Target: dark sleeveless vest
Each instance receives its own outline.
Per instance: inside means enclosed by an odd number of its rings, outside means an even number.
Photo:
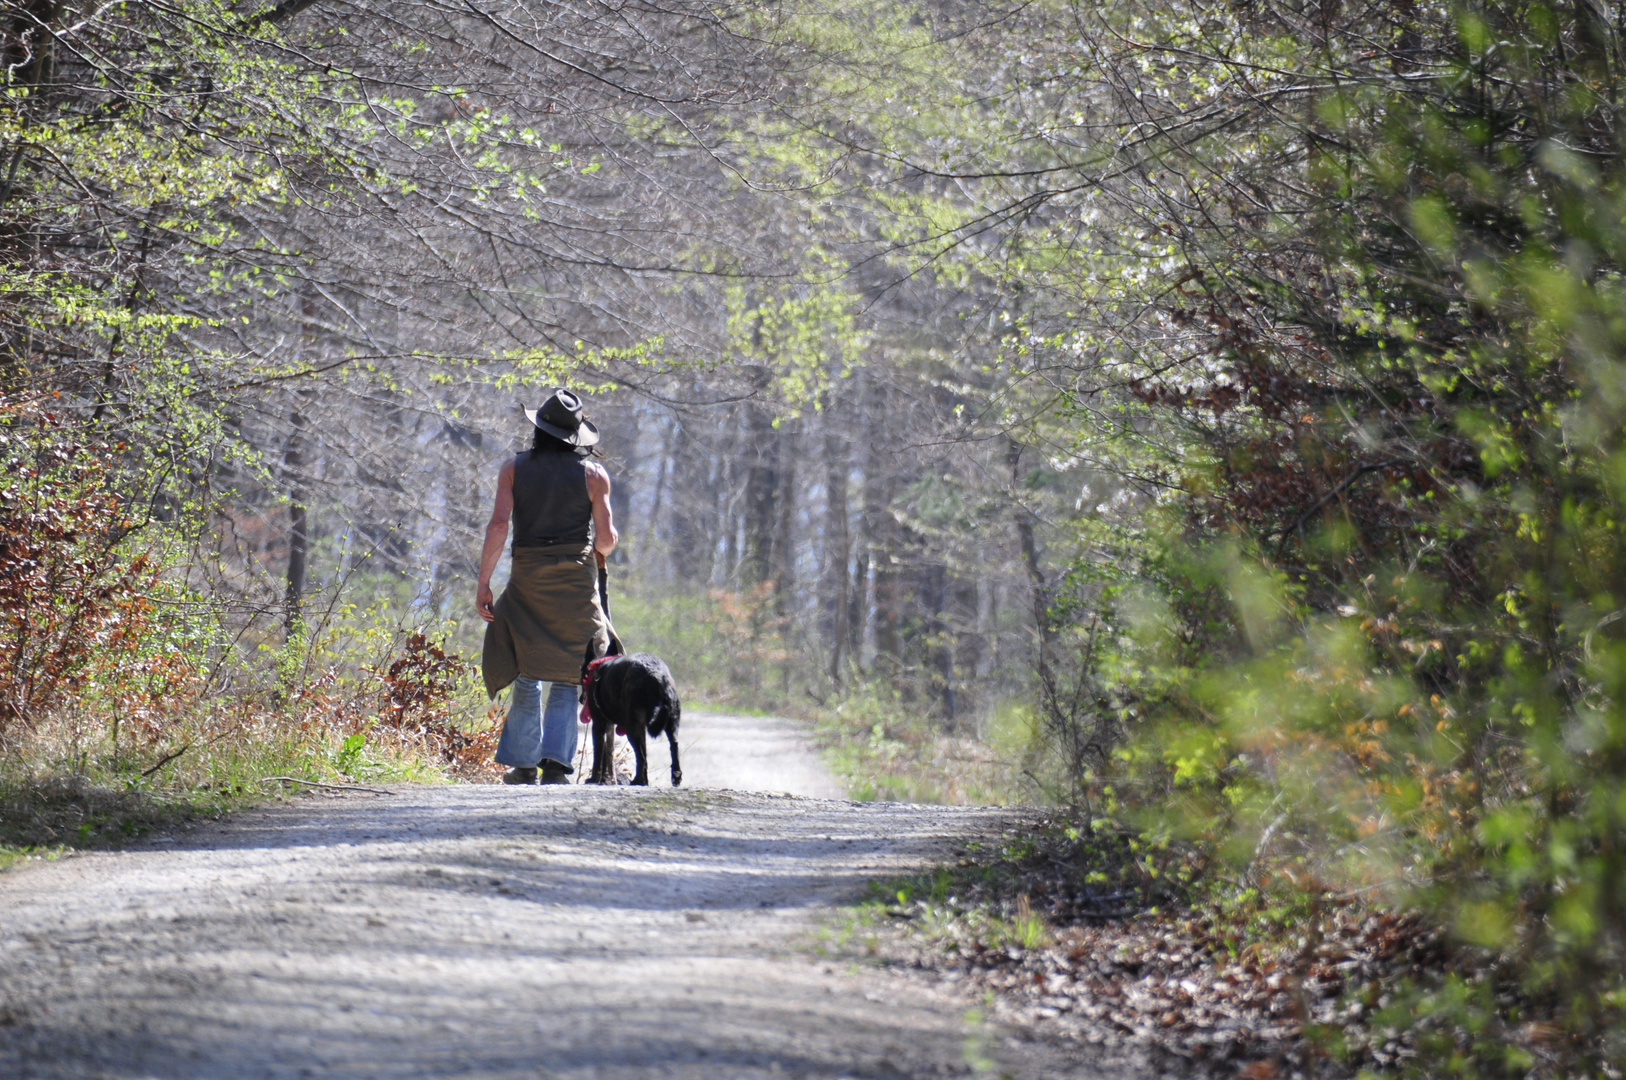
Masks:
[[[578,455],[559,452],[544,452],[535,456],[527,451],[516,456],[513,483],[514,504],[512,514],[513,550],[571,544],[585,551],[589,544],[592,507],[586,484],[586,460]]]

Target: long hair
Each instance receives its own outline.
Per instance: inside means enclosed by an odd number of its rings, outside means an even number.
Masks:
[[[601,456],[596,447],[586,448],[573,445],[539,428],[533,428],[533,441],[530,451],[530,456],[535,457],[545,453],[567,453],[583,457],[594,456]]]

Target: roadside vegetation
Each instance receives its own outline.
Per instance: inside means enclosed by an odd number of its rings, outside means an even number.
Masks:
[[[0,498],[0,741],[0,859],[102,845],[298,788],[300,783],[419,780],[489,773],[490,723],[470,723],[470,668],[416,628],[393,625],[386,610],[332,611],[276,648],[263,641],[229,639],[225,614],[186,582],[174,537],[144,527],[111,483],[119,448],[93,442],[56,420],[44,402],[0,401],[0,465],[8,479]]]
[[[1418,1000],[1455,982],[1474,984],[1496,977],[1493,958],[1483,950],[1466,948],[1420,918],[1298,880],[1220,883],[1184,858],[1149,850],[1142,836],[1104,826],[1084,834],[1064,816],[1029,817],[1013,830],[969,844],[957,862],[930,873],[874,883],[869,898],[819,948],[861,963],[879,963],[986,999],[994,1017],[1191,1075],[1248,1077],[1333,1076],[1434,1070],[1439,1056],[1454,1053],[1452,1028],[1417,1016]],[[1505,1050],[1551,1063],[1554,1028],[1532,1001],[1520,1000],[1526,1022],[1506,1034]]]

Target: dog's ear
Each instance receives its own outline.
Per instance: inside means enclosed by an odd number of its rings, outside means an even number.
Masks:
[[[580,681],[585,682],[590,664],[596,658],[595,643],[591,638],[585,647],[584,658],[581,669]]]
[[[618,636],[611,634],[608,647],[604,655],[607,656],[618,656],[626,654],[624,648]]]

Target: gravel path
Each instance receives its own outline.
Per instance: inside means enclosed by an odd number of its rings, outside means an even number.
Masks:
[[[682,726],[681,752],[685,787],[716,787],[736,790],[770,792],[824,799],[845,799],[846,791],[826,770],[804,737],[802,726],[781,718],[700,712],[685,714]],[[669,752],[664,738],[651,749],[651,779],[656,784],[669,783]]]
[[[1038,1079],[1103,1075],[1077,1054],[982,1026],[963,1000],[849,960],[819,959],[812,947],[840,927],[831,909],[856,895],[867,880],[939,857],[951,842],[997,824],[999,810],[857,803],[712,789],[446,786],[395,787],[388,793],[303,796],[116,852],[76,856],[0,874],[0,1076],[26,1078],[474,1077],[623,1078],[891,1078],[996,1075]],[[758,720],[710,723],[695,715],[696,779],[724,783],[728,755],[700,751],[706,737],[752,729],[774,731],[782,767],[756,763],[739,777],[769,786],[830,783],[795,742],[794,729]]]

